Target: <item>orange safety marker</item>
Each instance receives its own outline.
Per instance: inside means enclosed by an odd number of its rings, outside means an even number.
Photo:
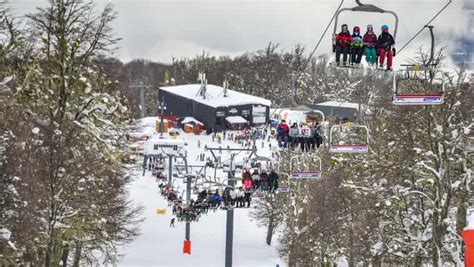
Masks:
[[[166,214],[166,209],[162,209],[158,208],[156,209],[156,213],[160,215],[161,214]]]
[[[184,240],[183,251],[183,253],[188,254],[190,255],[191,253],[191,241],[189,240]]]

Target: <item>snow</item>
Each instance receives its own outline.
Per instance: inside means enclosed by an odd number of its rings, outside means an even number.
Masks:
[[[188,85],[181,85],[177,86],[161,87],[160,90],[161,90],[193,100],[200,103],[216,108],[217,107],[226,107],[238,105],[255,104],[267,106],[271,106],[271,101],[266,99],[246,94],[232,90],[227,89],[227,97],[223,97],[223,87],[212,85],[206,85],[206,97],[205,99],[201,96],[198,93],[201,87],[201,84],[190,84]]]
[[[232,124],[236,124],[247,123],[247,119],[246,121],[243,117],[239,116],[229,116],[225,118],[226,120],[227,121]]]
[[[180,122],[183,124],[187,124],[192,123],[199,124],[203,125],[203,123],[202,123],[193,117],[186,117]]]
[[[224,266],[225,258],[226,215],[225,210],[210,211],[200,217],[199,221],[191,223],[191,256],[182,252],[185,233],[185,223],[176,221],[175,228],[168,227],[172,216],[171,207],[167,207],[167,202],[159,192],[158,184],[148,171],[142,176],[141,162],[137,162],[137,168],[131,174],[135,181],[129,186],[129,197],[136,204],[144,207],[143,214],[145,220],[140,224],[141,234],[133,242],[121,248],[120,253],[124,255],[117,266],[134,267],[156,266],[169,267],[183,267],[187,266],[200,267]],[[258,227],[255,222],[248,216],[251,209],[240,208],[234,209],[233,266],[245,267],[286,265],[278,256],[276,249],[277,241],[271,247],[265,244],[266,229]],[[219,146],[242,147],[232,141],[222,139],[220,144],[212,141],[212,135],[197,135],[180,132],[178,140],[187,142],[186,149],[188,153],[188,164],[204,164],[196,159],[200,153],[206,153],[206,157],[210,156],[209,152],[204,152],[204,146],[215,147]],[[156,118],[150,117],[139,120],[139,125],[144,126],[140,131],[147,132],[154,127]],[[257,155],[270,157],[271,152],[266,145],[264,150],[259,150]],[[176,188],[186,188],[181,178],[174,178]],[[237,155],[235,161],[242,161],[244,157],[249,157],[245,151]],[[166,210],[166,214],[157,214],[157,208]],[[218,155],[224,160],[228,159],[226,152]],[[219,177],[227,174],[218,169]],[[155,133],[150,140],[154,140],[160,134]]]
[[[7,83],[8,83],[14,78],[11,76],[7,76],[9,77],[5,77],[0,83],[0,90],[4,91],[6,92],[11,90],[7,87]]]
[[[315,105],[322,106],[339,107],[345,108],[349,108],[358,109],[359,105],[358,103],[343,102],[331,101],[326,101],[328,102],[324,102],[315,104]]]
[[[0,228],[0,237],[6,240],[9,240],[11,235],[11,231],[5,228]]]
[[[474,209],[471,209],[469,213],[468,211],[467,221],[467,225],[465,229],[468,230],[474,230]]]

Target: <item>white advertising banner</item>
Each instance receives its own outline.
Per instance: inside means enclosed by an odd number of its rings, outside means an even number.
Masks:
[[[254,124],[259,124],[266,123],[266,106],[253,106],[252,109],[252,114],[253,120],[252,120]]]

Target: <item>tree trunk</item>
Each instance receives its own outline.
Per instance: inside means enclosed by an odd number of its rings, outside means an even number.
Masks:
[[[433,215],[432,231],[433,236],[432,240],[433,244],[432,253],[432,266],[435,267],[439,267],[439,262],[440,256],[439,254],[441,246],[441,236],[442,236],[440,232],[440,216],[439,214],[436,210]]]
[[[458,194],[459,200],[457,207],[456,225],[456,229],[458,233],[462,232],[466,226],[467,224],[467,209],[469,201],[468,192],[464,190]]]
[[[272,215],[269,219],[269,223],[267,229],[266,241],[267,245],[271,246],[272,237],[274,229],[274,219]]]
[[[67,262],[68,264],[69,249],[69,245],[64,245],[66,246],[63,246],[61,258],[62,260],[62,265],[63,267],[67,267],[68,266]]]
[[[53,246],[53,240],[52,233],[50,233],[49,238],[45,255],[45,263],[44,261],[45,266],[51,266],[51,261]]]
[[[74,259],[73,267],[80,267],[81,252],[82,248],[81,244],[78,242],[76,242],[76,246],[75,250]]]

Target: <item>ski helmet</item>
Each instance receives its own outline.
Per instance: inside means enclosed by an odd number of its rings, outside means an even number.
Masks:
[[[388,25],[384,25],[380,28],[383,30],[388,30],[389,29]]]
[[[360,32],[360,28],[357,26],[356,25],[353,29],[353,32]]]
[[[345,29],[343,28],[348,29],[348,25],[346,24],[342,24],[341,28],[343,29]]]
[[[367,25],[367,30],[373,30],[373,26],[370,24]]]

